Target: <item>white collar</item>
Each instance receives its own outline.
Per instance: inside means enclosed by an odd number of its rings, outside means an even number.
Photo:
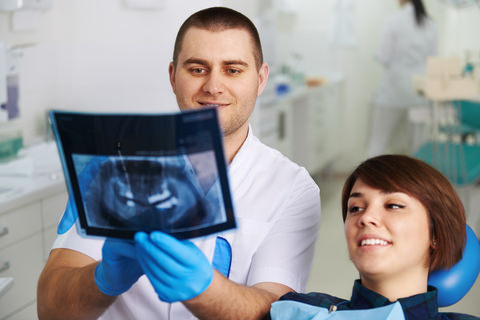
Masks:
[[[229,165],[229,170],[234,170],[234,168],[238,166],[237,163],[242,162],[245,154],[249,148],[248,146],[250,145],[253,138],[253,130],[250,123],[249,123],[247,136],[246,138],[237,152]]]

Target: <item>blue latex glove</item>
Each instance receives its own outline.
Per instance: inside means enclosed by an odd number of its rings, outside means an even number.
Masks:
[[[191,241],[181,241],[171,236],[156,230],[149,235],[143,232],[136,233],[135,238],[137,252],[137,256],[141,266],[161,300],[169,303],[174,302],[188,300],[193,298],[205,291],[210,284],[213,278],[213,269],[206,257]]]
[[[134,243],[132,241],[113,239],[107,239],[104,244],[102,250],[102,260],[97,266],[95,270],[95,281],[100,291],[108,295],[115,296],[123,293],[129,289],[138,279],[143,273],[143,272],[136,258],[136,251]]]
[[[95,176],[98,172],[101,165],[104,160],[102,157],[98,159],[94,158],[87,164],[80,174],[78,178],[79,183],[80,187],[83,191],[88,190],[91,182]],[[77,219],[78,215],[75,204],[73,199],[69,199],[65,210],[57,229],[57,234],[63,234],[67,232],[73,225]]]
[[[57,234],[63,234],[67,232],[73,225],[75,222],[77,218],[77,212],[72,200],[70,199],[69,199],[65,210],[57,229]]]

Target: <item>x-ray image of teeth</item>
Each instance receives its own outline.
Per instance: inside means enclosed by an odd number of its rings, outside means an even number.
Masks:
[[[188,156],[184,155],[155,157],[123,156],[99,156],[75,154],[73,160],[79,179],[79,183],[86,210],[86,218],[90,226],[101,228],[126,229],[159,230],[170,233],[201,228],[212,225],[225,222],[227,218],[224,209],[223,199],[216,194],[220,192],[218,178],[216,174],[216,167],[212,165],[212,173],[198,176]],[[207,163],[214,164],[214,153],[210,151],[192,154],[193,163]]]
[[[95,236],[132,239],[137,231],[149,232],[159,230],[181,239],[197,238],[236,228],[235,214],[229,184],[228,169],[223,146],[223,137],[216,108],[202,108],[198,110],[155,114],[74,112],[57,110],[51,110],[49,114],[60,156],[70,199],[78,214],[76,229],[81,236]]]

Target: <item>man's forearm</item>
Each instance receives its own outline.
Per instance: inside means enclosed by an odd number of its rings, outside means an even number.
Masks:
[[[184,305],[199,319],[222,319],[226,320],[233,319],[242,319],[246,320],[253,319],[263,319],[270,310],[271,303],[277,300],[281,296],[260,288],[244,286],[234,283],[215,271],[214,277],[210,286],[200,295],[190,300],[184,301]]]
[[[50,269],[46,269],[42,274],[38,283],[37,302],[39,319],[96,319],[104,312],[107,307],[113,303],[115,297],[106,295],[101,292],[96,285],[94,279],[95,266],[99,263],[93,263],[80,268],[64,267],[58,267]]]

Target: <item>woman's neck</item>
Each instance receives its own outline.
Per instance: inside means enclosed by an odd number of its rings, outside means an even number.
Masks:
[[[418,271],[420,272],[407,272],[401,275],[394,275],[396,276],[389,275],[384,277],[376,275],[372,276],[364,275],[361,276],[361,281],[362,285],[369,289],[378,293],[387,298],[392,302],[396,301],[401,298],[409,297],[418,294],[427,292],[428,271],[424,272]]]

